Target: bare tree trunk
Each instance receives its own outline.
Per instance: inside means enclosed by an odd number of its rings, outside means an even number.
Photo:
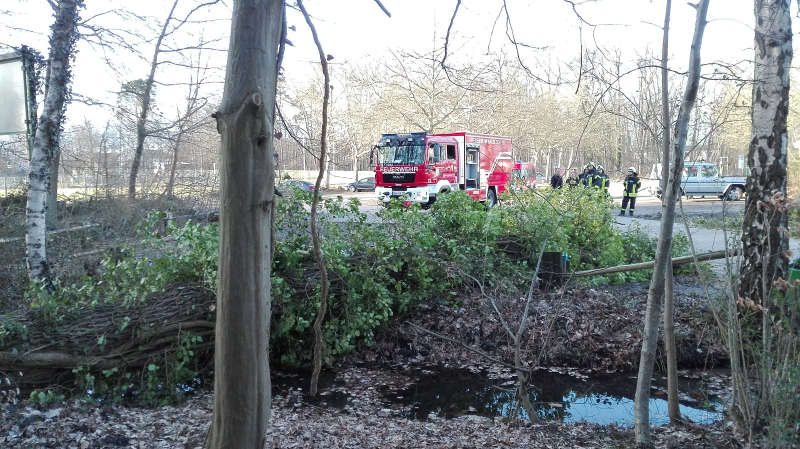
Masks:
[[[787,226],[787,214],[776,210],[776,216],[768,222],[758,203],[767,202],[776,194],[786,195],[787,159],[787,121],[789,102],[790,68],[792,57],[792,39],[789,0],[755,0],[755,64],[752,113],[752,135],[747,160],[750,171],[747,178],[745,208],[742,232],[743,255],[738,296],[760,304],[767,293],[763,285],[771,286],[774,279],[781,278],[786,279],[788,271],[788,235],[779,231]]]
[[[325,184],[325,189],[329,189],[330,187],[330,176],[331,164],[330,157],[331,156],[327,157],[324,164]]]
[[[82,6],[82,0],[59,0],[55,9],[55,22],[51,28],[50,49],[48,64],[48,86],[31,153],[26,220],[26,260],[29,277],[33,282],[50,284],[50,276],[46,250],[46,240],[48,196],[51,179],[51,160],[56,152],[70,79],[70,60],[77,34],[78,8]],[[54,208],[55,204],[48,205]]]
[[[674,309],[673,274],[673,270],[671,266],[666,269],[666,274],[664,294],[664,341],[665,353],[667,361],[667,381],[668,403],[668,413],[671,423],[675,424],[681,421],[678,393],[678,375],[676,342],[675,338],[673,317]],[[669,257],[671,259],[671,250]]]
[[[649,404],[651,383],[657,345],[661,307],[660,300],[663,296],[667,268],[671,266],[669,258],[672,240],[675,206],[675,200],[679,192],[690,114],[695,102],[699,84],[700,68],[700,53],[709,0],[700,0],[696,7],[697,11],[695,28],[690,55],[688,80],[675,129],[675,139],[669,178],[662,205],[662,221],[656,255],[656,262],[648,293],[643,335],[643,343],[640,359],[634,408],[635,416],[635,438],[638,445],[649,445],[651,441],[649,423]]]
[[[327,144],[328,111],[330,87],[330,80],[326,56],[322,48],[318,35],[309,15],[303,4],[302,0],[297,0],[297,5],[301,10],[310,29],[319,54],[320,63],[323,74],[323,98],[319,164],[312,204],[310,218],[311,234],[314,254],[319,266],[321,286],[320,293],[320,307],[313,324],[314,342],[313,350],[312,371],[309,394],[316,397],[318,390],[318,382],[321,369],[323,340],[322,335],[322,323],[327,312],[328,282],[327,270],[323,253],[321,249],[320,240],[316,217],[320,195],[320,187],[325,169],[329,160],[326,156]]]
[[[173,16],[174,12],[179,0],[174,0],[172,7],[164,23],[160,34],[156,42],[149,75],[145,82],[144,90],[142,96],[141,109],[140,114],[137,120],[137,141],[134,154],[129,181],[128,194],[129,199],[135,199],[136,193],[136,181],[141,162],[144,143],[147,133],[147,122],[152,95],[152,88],[154,81],[155,73],[158,66],[158,58],[161,51],[161,45],[166,34],[168,26]]]
[[[166,190],[166,197],[171,200],[174,196],[174,186],[177,162],[178,162],[179,147],[182,142],[183,134],[183,125],[180,125],[181,129],[176,136],[175,141],[173,147],[173,153],[170,167],[170,171],[169,178]]]
[[[272,116],[275,102],[277,78],[277,56],[282,28],[282,10],[285,2],[279,0],[235,0],[234,4],[223,99],[220,109],[215,115],[221,139],[220,243],[215,341],[214,417],[205,445],[205,449],[262,449],[265,445],[265,435],[270,419],[271,400],[268,349],[270,313],[270,283],[271,261],[270,219],[274,195],[274,148]]]
[[[672,267],[666,269],[664,296],[664,342],[667,365],[668,410],[670,421],[674,423],[680,420],[680,415],[678,397],[677,361],[673,317],[674,305]],[[663,146],[662,150],[664,162],[670,160],[671,153],[670,134],[670,120],[668,80],[668,49],[671,6],[671,0],[667,0],[666,6],[662,47],[661,84]],[[668,164],[662,164],[662,178],[666,181],[668,174]],[[671,260],[671,250],[667,258]],[[666,188],[662,184],[662,189]]]
[[[47,228],[52,230],[57,228],[58,222],[57,196],[58,188],[59,171],[61,151],[60,150],[60,138],[56,138],[57,142],[54,146],[50,159],[48,170],[50,171],[50,181],[48,186],[47,213]]]
[[[105,196],[108,198],[110,195],[109,173],[108,160],[108,143],[107,139],[109,124],[109,122],[107,122],[104,130],[102,142],[103,162],[102,160],[103,166],[104,176]]]
[[[359,179],[359,170],[358,159],[359,155],[358,152],[358,148],[359,147],[355,146],[352,151],[353,158],[352,161],[352,165],[354,173],[354,182],[357,182]]]

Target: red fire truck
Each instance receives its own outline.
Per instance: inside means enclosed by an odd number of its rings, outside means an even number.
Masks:
[[[383,134],[375,148],[378,158],[375,169],[376,191],[379,202],[388,203],[395,197],[404,197],[408,201],[428,205],[434,202],[437,196],[443,193],[462,189],[476,200],[485,201],[489,207],[496,205],[499,195],[507,190],[513,166],[511,148],[512,138],[465,132],[443,134],[412,133],[406,134]]]

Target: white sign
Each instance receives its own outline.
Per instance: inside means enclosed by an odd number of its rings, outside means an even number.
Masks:
[[[738,157],[737,168],[740,169],[744,169],[744,160],[745,160],[743,155],[739,155]]]
[[[7,134],[26,133],[25,117],[26,113],[25,102],[25,88],[22,63],[21,59],[13,59],[11,60],[0,61],[0,100],[0,135]]]

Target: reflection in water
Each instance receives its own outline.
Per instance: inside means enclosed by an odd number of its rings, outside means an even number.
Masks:
[[[613,423],[622,426],[632,426],[634,421],[633,401],[636,379],[627,375],[605,375],[583,380],[570,376],[538,371],[532,376],[530,398],[539,419],[556,420],[566,422],[589,422],[605,425]],[[469,413],[490,417],[509,417],[516,412],[518,418],[528,419],[527,412],[516,404],[514,382],[493,380],[462,370],[447,369],[421,375],[419,381],[403,390],[383,392],[388,400],[409,406],[407,417],[423,420],[432,414],[447,418]],[[715,397],[706,397],[704,385],[699,380],[681,379],[679,389],[683,393],[680,408],[681,415],[696,423],[709,424],[722,418],[723,404]],[[662,425],[669,422],[666,399],[652,398],[650,402],[650,420],[652,425]],[[693,397],[702,397],[703,401],[695,401]]]

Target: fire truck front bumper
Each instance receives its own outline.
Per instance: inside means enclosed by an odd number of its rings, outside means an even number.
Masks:
[[[404,188],[401,191],[399,188],[383,187],[376,187],[377,201],[387,203],[393,199],[403,199],[412,202],[423,204],[428,203],[430,199],[429,187],[414,187]]]

